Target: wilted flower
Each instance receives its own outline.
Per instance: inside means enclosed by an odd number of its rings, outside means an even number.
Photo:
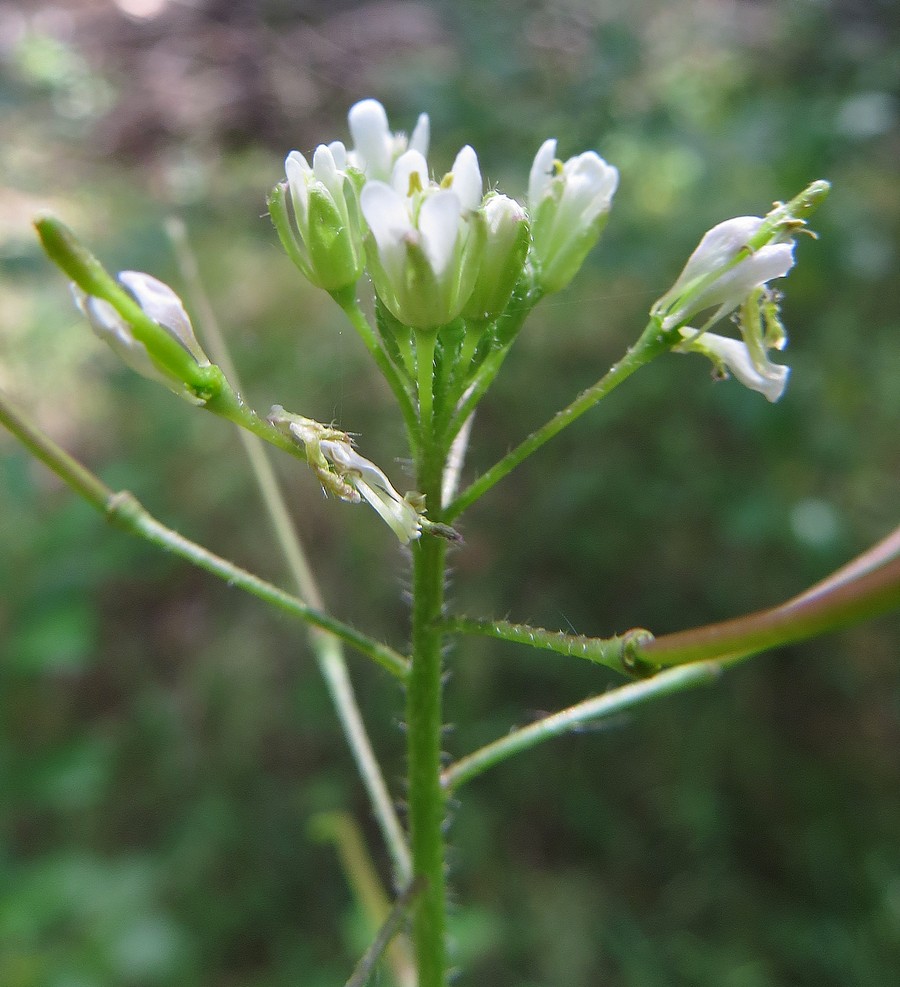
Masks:
[[[421,521],[419,513],[411,502],[396,491],[382,470],[373,463],[356,453],[347,441],[323,440],[320,444],[321,451],[343,480],[356,490],[375,510],[390,527],[403,545],[419,537],[421,530]]]
[[[135,337],[132,326],[109,301],[86,293],[73,284],[72,289],[77,305],[86,316],[95,334],[106,342],[126,364],[142,376],[161,383],[181,396],[193,402],[198,401],[185,386],[184,381],[152,356],[146,344]],[[118,274],[117,280],[135,300],[145,314],[183,348],[200,367],[210,366],[210,362],[197,341],[189,318],[181,300],[170,287],[148,274],[134,271],[123,271]]]
[[[528,192],[528,203],[534,247],[533,256],[538,282],[545,292],[559,291],[570,282],[581,266],[587,254],[598,240],[606,221],[618,182],[618,171],[593,151],[587,151],[563,163],[556,158],[556,139],[547,139],[536,154],[530,173]]]
[[[467,146],[460,151],[450,172],[439,185],[428,180],[426,159],[417,149],[408,150],[395,162],[390,183],[369,180],[361,191],[361,208],[370,230],[374,249],[369,251],[369,268],[378,296],[400,322],[418,329],[433,329],[458,316],[472,291],[485,237],[484,218],[478,211],[482,195],[482,180],[474,150]]]

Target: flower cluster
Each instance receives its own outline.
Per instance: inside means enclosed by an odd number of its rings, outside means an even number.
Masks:
[[[461,314],[475,322],[488,322],[504,312],[518,280],[526,274],[541,294],[560,290],[567,285],[600,235],[619,178],[616,170],[591,150],[565,162],[556,159],[556,141],[548,140],[538,151],[530,177],[526,208],[507,196],[485,189],[475,150],[465,145],[450,170],[438,180],[432,176],[427,159],[430,129],[427,115],[421,115],[410,138],[391,131],[383,105],[370,98],[352,106],[348,126],[355,146],[348,150],[340,141],[317,147],[311,164],[296,150],[286,159],[286,181],[270,196],[270,212],[288,253],[311,282],[335,294],[353,287],[366,266],[381,301],[401,324],[420,330],[436,330]]]

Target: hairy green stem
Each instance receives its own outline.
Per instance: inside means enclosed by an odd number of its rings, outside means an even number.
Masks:
[[[328,690],[392,859],[397,886],[406,886],[411,878],[411,856],[401,824],[365,727],[347,667],[340,639],[333,635],[309,628],[309,641]],[[261,440],[241,429],[238,434],[249,461],[277,539],[301,598],[320,611],[325,609],[322,595],[291,517],[270,460]],[[211,353],[237,387],[238,377],[226,342],[203,286],[195,256],[191,249],[183,222],[172,219],[167,224],[167,230],[174,246],[183,275],[190,289],[200,325],[205,332]]]
[[[478,620],[462,617],[454,617],[445,621],[445,629],[450,633],[475,634],[527,645],[533,647],[587,660],[630,676],[651,669],[643,668],[634,661],[632,655],[638,640],[651,640],[653,636],[649,631],[634,629],[622,635],[604,639],[549,631],[543,628],[497,620]]]
[[[419,976],[419,987],[445,987],[446,965],[446,899],[444,869],[444,834],[445,796],[440,784],[442,721],[442,633],[439,625],[444,603],[446,541],[436,538],[421,538],[413,546],[412,666],[407,682],[408,812],[414,875],[424,886],[414,914],[413,937]],[[435,505],[435,520],[439,520],[442,452],[433,441],[424,447],[429,456],[420,460],[418,482],[429,503]]]
[[[420,425],[423,435],[429,435],[433,430],[434,360],[437,332],[424,330],[416,332],[415,337]]]
[[[652,319],[647,325],[636,343],[600,380],[584,391],[572,402],[483,474],[450,504],[445,513],[446,519],[450,522],[490,489],[529,456],[597,403],[638,369],[671,347],[675,341],[675,336],[662,332],[658,320]]]

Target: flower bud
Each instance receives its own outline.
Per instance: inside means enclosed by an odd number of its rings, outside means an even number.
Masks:
[[[597,242],[606,222],[618,181],[618,171],[593,151],[587,151],[563,163],[555,158],[557,141],[549,138],[540,148],[534,160],[529,177],[528,202],[533,242],[533,258],[537,282],[546,293],[559,291],[571,281],[581,266],[587,254]]]
[[[195,403],[197,399],[186,387],[181,377],[153,356],[146,343],[136,338],[131,325],[108,300],[89,295],[73,284],[72,288],[77,305],[86,316],[95,334],[106,342],[127,365],[143,376],[161,383],[181,396]],[[180,299],[170,287],[148,274],[132,271],[122,271],[117,277],[118,281],[136,301],[144,313],[189,354],[198,367],[207,367],[210,363],[195,337],[190,320]]]
[[[323,289],[332,292],[354,285],[364,270],[365,257],[356,190],[346,171],[346,150],[340,141],[316,148],[311,166],[300,152],[292,151],[284,162],[293,213],[293,223],[285,205],[283,186],[276,187],[269,199],[270,213],[286,251],[310,282]]]
[[[475,321],[488,321],[497,317],[505,310],[515,286],[524,268],[530,241],[529,226],[526,211],[514,200],[501,194],[492,194],[487,197],[482,210],[485,219],[486,239],[482,260],[471,296],[466,304],[463,315]]]

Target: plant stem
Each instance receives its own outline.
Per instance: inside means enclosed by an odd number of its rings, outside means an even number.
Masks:
[[[483,474],[450,504],[445,513],[446,520],[451,521],[461,513],[535,451],[586,412],[638,369],[673,345],[676,337],[662,332],[658,321],[654,319],[648,323],[635,345],[596,383],[584,391],[572,402]]]
[[[420,425],[423,436],[431,434],[433,430],[434,357],[437,332],[425,330],[416,332],[415,337]]]
[[[513,755],[529,749],[544,741],[573,731],[585,723],[619,713],[655,698],[683,691],[694,686],[713,682],[718,678],[724,666],[722,662],[704,661],[665,671],[650,679],[628,684],[568,708],[511,733],[463,758],[450,766],[441,775],[441,785],[448,790],[456,790],[463,784]]]
[[[445,810],[445,796],[440,784],[442,723],[442,635],[439,624],[444,600],[446,541],[436,538],[421,538],[413,546],[412,666],[407,682],[407,731],[409,827],[415,879],[423,881],[423,891],[414,914],[413,935],[419,978],[419,987],[445,987],[446,950],[445,941],[446,913],[443,826]],[[418,482],[430,505],[435,505],[435,520],[440,521],[440,492],[443,455],[437,443],[422,436],[426,458],[420,459]]]
[[[392,859],[397,886],[406,886],[411,878],[411,857],[402,827],[366,730],[347,669],[342,645],[338,637],[309,628],[309,642],[328,690]],[[309,563],[298,533],[290,517],[284,497],[264,446],[258,438],[240,429],[238,434],[249,461],[277,539],[301,597],[319,610],[325,609],[322,595]],[[180,220],[172,219],[166,224],[183,274],[188,285],[213,357],[236,387],[240,386],[228,347],[202,283],[195,256],[189,244],[185,227]]]

